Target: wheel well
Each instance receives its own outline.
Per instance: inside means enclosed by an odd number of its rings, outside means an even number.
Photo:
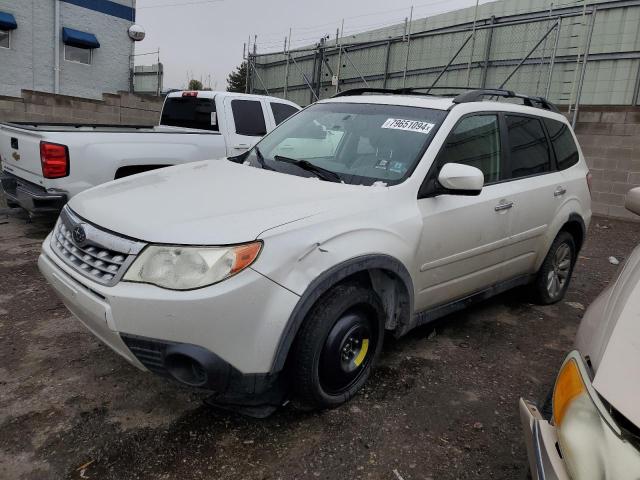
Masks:
[[[410,317],[410,295],[405,284],[400,277],[393,272],[382,268],[373,268],[356,272],[342,279],[326,291],[328,291],[338,285],[348,283],[355,283],[374,290],[380,298],[386,313],[385,326],[385,330],[394,330],[400,325],[407,323]]]
[[[128,166],[123,166],[118,168],[115,174],[114,179],[118,179],[145,172],[157,169],[167,167],[172,165],[132,165]]]
[[[270,372],[278,372],[285,368],[285,363],[289,357],[290,350],[308,313],[318,301],[322,297],[335,286],[347,282],[354,282],[372,289],[380,296],[386,314],[385,329],[403,331],[410,324],[414,298],[412,278],[404,265],[394,257],[380,254],[372,254],[352,258],[327,270],[314,279],[307,287],[291,313],[277,347]]]
[[[584,230],[584,226],[577,220],[570,220],[564,224],[560,231],[565,231],[572,235],[576,244],[577,251],[580,251],[584,241],[585,234]]]

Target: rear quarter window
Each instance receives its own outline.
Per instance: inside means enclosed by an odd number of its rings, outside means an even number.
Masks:
[[[550,119],[544,119],[545,124],[555,153],[558,167],[559,170],[565,170],[577,164],[579,160],[579,153],[572,134],[568,125],[562,122]]]
[[[507,115],[506,120],[508,135],[508,140],[510,151],[510,162],[511,178],[515,179],[545,173],[551,171],[550,151],[548,142],[541,121],[537,118],[525,116]]]
[[[186,97],[168,97],[163,107],[160,125],[198,129],[214,131],[219,131],[216,110],[214,99],[208,98]]]

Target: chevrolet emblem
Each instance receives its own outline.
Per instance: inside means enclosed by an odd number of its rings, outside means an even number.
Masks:
[[[19,153],[15,151],[12,154],[12,156],[15,161],[19,161],[21,157]]]

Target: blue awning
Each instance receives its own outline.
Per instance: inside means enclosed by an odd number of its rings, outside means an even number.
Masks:
[[[0,12],[0,30],[13,30],[17,28],[17,23],[14,16],[10,13]]]
[[[67,45],[78,47],[78,48],[91,49],[99,48],[100,44],[97,39],[95,35],[90,33],[80,31],[68,28],[63,28],[63,43]]]

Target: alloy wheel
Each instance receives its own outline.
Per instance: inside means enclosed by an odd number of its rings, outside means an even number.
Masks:
[[[563,291],[569,279],[572,262],[572,252],[570,246],[565,243],[561,243],[557,249],[554,255],[552,263],[552,269],[548,272],[547,279],[547,292],[551,298],[557,298]]]

